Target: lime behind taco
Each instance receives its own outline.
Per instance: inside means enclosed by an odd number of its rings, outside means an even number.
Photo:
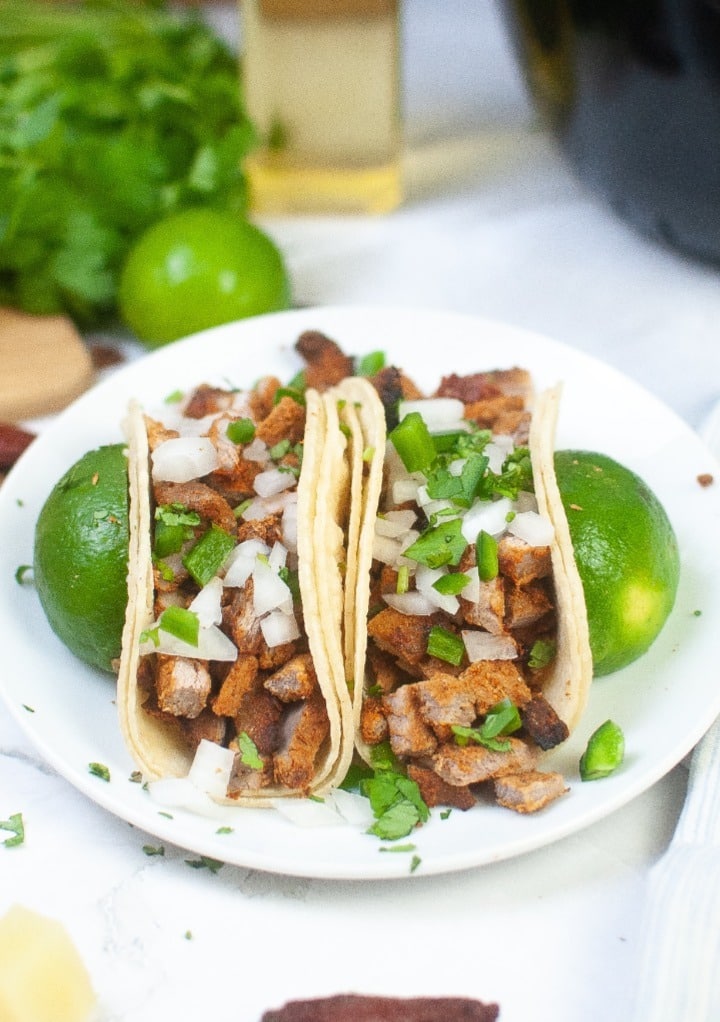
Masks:
[[[124,739],[145,779],[189,776],[216,801],[260,806],[284,796],[309,796],[340,782],[352,751],[352,727],[337,693],[345,688],[342,646],[342,567],[345,557],[344,520],[348,508],[346,436],[338,429],[328,438],[325,398],[311,387],[303,395],[282,388],[276,378],[264,378],[248,393],[201,385],[177,406],[167,406],[160,421],[133,404],[127,416],[131,513],[128,605],[118,686],[118,707]]]
[[[346,589],[346,670],[350,683],[357,751],[370,766],[393,761],[417,783],[426,804],[469,808],[489,790],[494,801],[524,814],[541,809],[568,789],[561,774],[539,769],[543,753],[564,741],[578,722],[587,700],[592,671],[584,598],[552,463],[559,389],[535,394],[528,372],[518,369],[445,377],[433,397],[427,400],[405,374],[390,367],[371,380],[347,380],[336,390],[363,425],[362,453],[355,455],[350,533],[358,536],[349,549]]]

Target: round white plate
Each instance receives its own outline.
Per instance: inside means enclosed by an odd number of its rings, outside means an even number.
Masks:
[[[576,832],[619,808],[657,781],[691,749],[720,712],[720,687],[717,683],[715,624],[720,618],[720,548],[715,540],[720,520],[720,487],[700,487],[697,476],[709,472],[720,478],[720,468],[694,432],[657,399],[607,365],[541,336],[481,319],[424,311],[325,307],[271,315],[217,328],[178,342],[127,365],[68,407],[32,444],[0,489],[0,618],[3,639],[0,690],[9,709],[41,754],[74,786],[109,811],[158,838],[220,861],[281,873],[326,878],[382,878],[454,871],[516,856]],[[16,568],[32,562],[34,522],[51,488],[68,466],[89,448],[122,439],[121,420],[131,397],[155,406],[174,391],[205,381],[250,386],[258,376],[273,373],[287,382],[302,365],[292,346],[302,329],[321,328],[353,355],[380,349],[428,391],[445,375],[518,365],[532,370],[537,387],[563,382],[564,391],[556,446],[602,450],[639,473],[664,503],[678,535],[683,571],[675,608],[660,637],[647,654],[629,668],[593,683],[589,707],[578,730],[550,761],[566,775],[571,792],[540,814],[526,817],[492,806],[479,805],[467,813],[433,810],[431,820],[401,844],[415,847],[395,854],[357,825],[298,827],[273,810],[221,809],[211,818],[157,806],[140,784],[130,781],[133,766],[117,727],[113,681],[75,661],[49,629],[32,585],[17,583]],[[581,783],[576,766],[592,730],[610,716],[622,726],[626,737],[626,760],[621,770],[603,781]],[[92,774],[87,765],[99,762],[109,767],[109,783]]]

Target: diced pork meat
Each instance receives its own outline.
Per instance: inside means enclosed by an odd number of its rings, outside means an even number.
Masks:
[[[312,658],[308,652],[294,656],[290,659],[264,681],[264,688],[285,704],[309,698],[317,688],[317,677]]]
[[[543,750],[547,750],[560,744],[568,738],[569,734],[568,726],[558,715],[552,706],[542,694],[536,692],[531,700],[522,707],[520,714],[524,730],[535,743]]]
[[[159,482],[155,484],[155,500],[157,505],[179,504],[198,514],[203,520],[212,522],[234,536],[237,526],[236,519],[231,506],[220,494],[204,483],[196,481],[184,483]]]
[[[403,679],[402,672],[393,658],[388,654],[379,649],[372,644],[368,647],[367,656],[369,671],[373,685],[385,693],[392,691],[400,685]]]
[[[522,586],[510,585],[506,587],[506,602],[505,625],[508,630],[525,629],[542,621],[553,609],[553,605],[542,582],[532,582]]]
[[[376,643],[379,648],[412,664],[417,664],[426,656],[428,639],[430,628],[440,620],[439,615],[416,617],[405,615],[392,608],[387,607],[373,616],[367,624],[368,637]]]
[[[183,413],[186,418],[201,419],[208,415],[219,413],[232,407],[234,394],[227,389],[216,388],[206,384],[200,384],[191,394],[184,408]]]
[[[484,716],[494,705],[507,698],[520,708],[532,698],[532,693],[515,662],[508,660],[495,660],[493,661],[478,661],[469,665],[460,676],[462,682],[470,686],[475,705],[475,711],[478,716]]]
[[[388,724],[381,697],[368,697],[363,700],[361,709],[359,729],[362,740],[368,745],[372,746],[387,740],[389,736]]]
[[[196,748],[203,739],[222,745],[225,741],[227,730],[227,721],[223,718],[216,715],[210,708],[206,706],[197,717],[193,718],[180,717],[179,720],[184,737],[190,747]]]
[[[515,367],[507,370],[493,370],[460,376],[453,374],[443,377],[436,392],[437,396],[458,398],[465,404],[499,396],[518,396],[526,403],[532,395],[532,381],[530,373],[524,369]]]
[[[234,718],[239,714],[244,698],[253,688],[258,674],[259,666],[257,658],[251,655],[241,655],[232,664],[222,683],[218,693],[212,701],[212,707],[215,714],[221,717],[227,717]]]
[[[391,747],[397,757],[417,757],[428,756],[434,752],[438,743],[433,731],[425,722],[421,714],[413,684],[409,684],[382,698],[387,720]]]
[[[305,408],[290,396],[283,396],[266,417],[256,427],[256,437],[271,447],[284,440],[288,440],[292,443],[302,441],[305,423]]]
[[[549,547],[533,547],[523,540],[508,533],[501,537],[498,544],[498,565],[500,574],[519,586],[523,586],[535,580],[548,577],[551,573],[551,559]]]
[[[261,756],[271,756],[279,746],[281,739],[281,727],[284,710],[283,705],[268,692],[256,686],[254,690],[245,695],[240,710],[234,720],[235,730],[238,735],[244,733],[252,740]]]
[[[259,380],[248,396],[248,402],[251,412],[251,417],[255,423],[265,419],[273,409],[277,392],[282,385],[280,379],[274,376],[266,376]]]
[[[243,520],[238,525],[237,537],[238,543],[242,542],[248,539],[259,539],[271,547],[277,542],[282,542],[282,514],[273,514],[263,518]]]
[[[480,582],[478,599],[472,602],[461,597],[460,601],[463,617],[466,623],[485,630],[495,635],[501,635],[504,631],[505,601],[505,591],[502,577],[499,575],[492,580]]]
[[[147,434],[149,449],[152,452],[162,443],[169,439],[176,439],[179,435],[178,431],[168,428],[158,421],[145,414],[144,418]]]
[[[399,998],[347,994],[322,998],[289,1002],[279,1009],[266,1011],[260,1022],[496,1022],[499,1016],[499,1007],[495,1004],[487,1004],[472,999],[456,997],[429,997]]]
[[[309,330],[302,333],[296,342],[295,347],[306,363],[305,377],[307,386],[322,391],[353,375],[354,366],[352,357],[346,355],[335,341],[317,330]]]
[[[431,769],[411,762],[407,769],[408,776],[417,783],[421,796],[428,807],[446,806],[464,810],[472,808],[476,802],[476,798],[469,786],[458,786],[449,784],[441,778]]]
[[[533,770],[521,773],[505,775],[494,780],[495,799],[498,804],[522,814],[534,813],[544,808],[569,790],[562,775],[556,772],[544,772]]]
[[[321,694],[317,691],[310,699],[298,703],[287,714],[283,723],[281,745],[274,757],[274,771],[276,783],[298,791],[307,790],[313,778],[317,757],[331,730],[326,706]]]
[[[239,654],[259,655],[264,643],[260,625],[260,618],[255,614],[253,596],[253,582],[251,577],[242,588],[233,589],[230,601],[222,608],[222,621],[223,629],[236,645]]]
[[[431,758],[431,766],[439,776],[449,784],[462,786],[475,784],[508,774],[525,772],[534,768],[537,761],[538,751],[518,738],[507,738],[510,747],[509,751],[496,751],[474,743],[464,746],[448,743],[441,746]]]
[[[196,718],[206,706],[211,690],[212,682],[207,663],[201,660],[158,654],[155,682],[158,706],[161,711],[180,717]]]
[[[419,711],[424,721],[434,729],[454,725],[471,726],[477,715],[471,681],[443,673],[436,673],[426,680],[412,683]]]
[[[371,383],[377,391],[383,406],[388,430],[393,429],[398,421],[398,402],[402,399],[408,400],[423,398],[422,393],[408,376],[403,374],[401,370],[394,366],[386,366],[370,378]]]

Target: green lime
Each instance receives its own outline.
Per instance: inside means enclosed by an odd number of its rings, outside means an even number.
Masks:
[[[101,447],[85,454],[56,483],[41,510],[36,524],[34,544],[34,579],[42,607],[54,632],[77,657],[95,667],[108,671],[114,670],[113,662],[119,657],[127,597],[127,569],[129,537],[127,460],[123,443]]]
[[[588,615],[590,639],[595,677],[606,675],[629,664],[646,652],[661,630],[674,604],[679,580],[680,566],[677,539],[663,506],[644,481],[632,471],[605,455],[579,450],[564,450],[555,453],[555,466],[558,484],[567,516],[576,562],[583,586]]]
[[[148,347],[154,348],[195,332],[224,323],[263,313],[287,309],[290,303],[289,279],[281,253],[268,235],[236,214],[208,208],[195,208],[168,216],[146,230],[131,248],[121,272],[118,302],[122,319]]]

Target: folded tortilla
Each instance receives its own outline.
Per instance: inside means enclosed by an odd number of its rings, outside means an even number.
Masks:
[[[552,526],[548,550],[527,548],[529,562],[550,565],[523,586],[502,574],[495,580],[463,592],[445,611],[433,606],[414,619],[407,601],[401,614],[387,605],[405,587],[417,598],[418,565],[411,557],[385,558],[378,551],[377,525],[395,510],[388,473],[399,458],[388,441],[385,410],[376,390],[368,381],[352,379],[336,388],[362,426],[362,443],[355,449],[352,473],[354,479],[346,589],[345,654],[357,752],[368,764],[377,765],[378,751],[388,749],[419,785],[427,804],[469,806],[474,803],[480,782],[495,782],[495,800],[520,812],[534,812],[567,790],[561,776],[536,770],[543,753],[566,739],[578,723],[587,702],[592,673],[586,611],[565,514],[554,474],[553,452],[560,387],[526,397],[526,435],[515,446],[527,446],[531,461],[536,514]],[[518,706],[522,728],[498,739],[506,751],[500,752],[477,743],[467,731],[481,732],[487,713],[506,698]],[[433,625],[462,639],[466,648],[454,664],[425,651],[428,631]],[[441,570],[450,573],[474,570],[476,549],[469,543],[460,563]],[[525,628],[511,628],[509,600],[527,604]],[[418,511],[415,535],[390,541],[406,546],[428,523],[421,511],[407,502],[399,506]],[[547,662],[536,664],[530,652],[543,649]],[[523,541],[511,538],[512,549],[522,556]],[[472,649],[477,646],[490,650],[486,658]],[[533,623],[532,600],[539,608]],[[496,541],[503,543],[501,525]]]
[[[273,436],[269,456],[257,439],[270,419],[257,416],[254,397],[224,395],[225,407],[204,417],[195,429],[207,449],[210,435],[217,450],[219,466],[198,468],[199,477],[180,483],[157,479],[158,459],[177,438],[173,424],[185,432],[184,418],[162,427],[134,403],[125,422],[129,451],[130,506],[129,595],[118,684],[118,706],[123,739],[146,780],[188,776],[205,738],[227,753],[218,768],[223,783],[205,788],[217,802],[264,807],[280,797],[318,795],[341,781],[352,753],[352,728],[342,718],[348,709],[337,694],[346,690],[341,634],[346,519],[349,509],[347,438],[342,429],[328,430],[327,401],[312,388],[305,393],[305,420],[299,439],[296,414],[290,409],[294,432],[291,445]],[[183,562],[189,551],[219,522],[236,541],[208,585],[187,578]],[[165,509],[200,514],[180,552],[162,561],[153,551],[156,512],[161,502],[177,496]],[[198,645],[194,650],[163,631],[162,612],[176,602],[200,618]],[[288,488],[263,500],[255,492],[257,472],[284,473]],[[262,629],[273,614],[280,616],[283,630],[291,617],[299,630],[296,639],[266,640]],[[257,436],[240,445],[228,441],[226,424],[256,418]],[[248,581],[232,585],[229,565],[242,557],[256,558]],[[280,586],[279,607],[258,606],[260,577],[271,590]],[[215,616],[209,625],[193,601],[200,591],[211,603]],[[292,587],[284,568],[296,574],[298,595],[291,599]],[[220,659],[204,644],[211,639],[221,645]],[[247,540],[264,545],[257,553]],[[265,459],[254,468],[250,457]],[[241,479],[249,470],[252,483]],[[236,532],[226,512],[238,523]],[[207,770],[199,772],[201,787]]]

